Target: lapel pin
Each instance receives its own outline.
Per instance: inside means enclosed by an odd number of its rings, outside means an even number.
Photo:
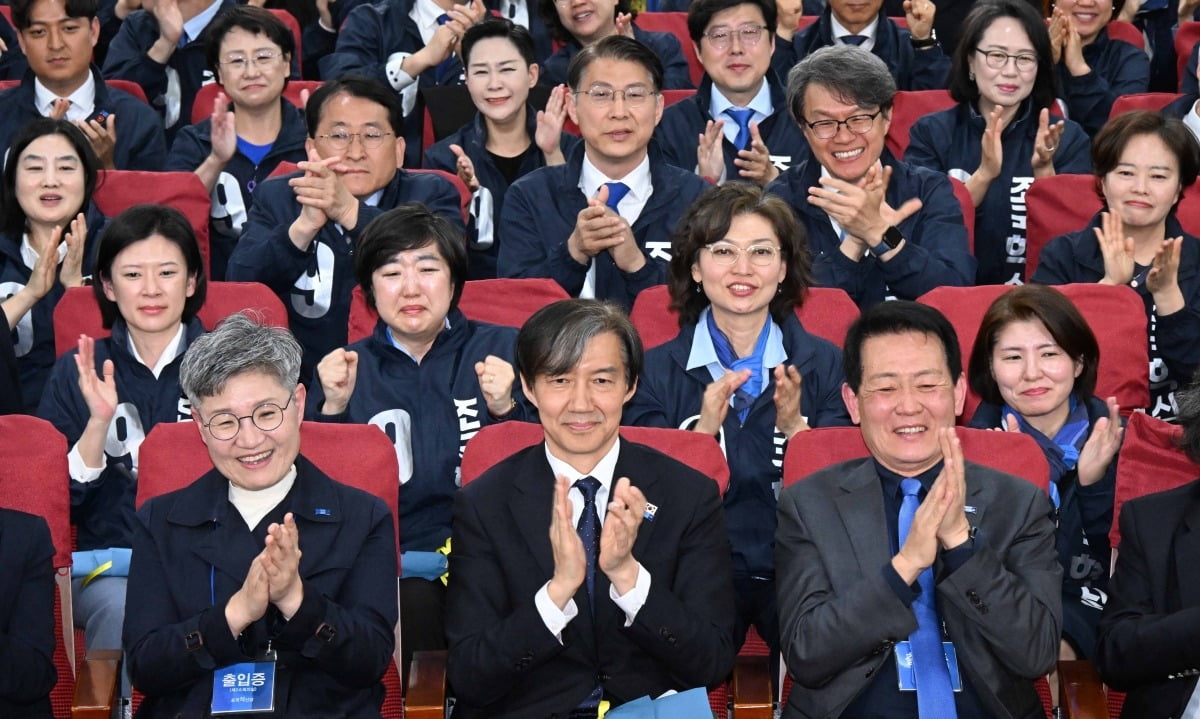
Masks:
[[[964,510],[965,513],[976,514],[977,510],[975,506],[965,505]]]
[[[331,512],[327,509],[323,508],[314,508],[314,514],[320,516],[331,516]]]
[[[655,505],[647,502],[644,510],[643,517],[646,521],[653,522],[659,507]]]

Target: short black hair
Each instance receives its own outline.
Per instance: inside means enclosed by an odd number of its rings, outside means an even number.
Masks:
[[[614,304],[597,300],[576,298],[557,301],[537,311],[527,320],[518,333],[514,362],[515,369],[526,384],[532,386],[538,377],[544,375],[555,376],[568,372],[578,364],[589,342],[599,335],[610,332],[618,336],[625,365],[625,378],[629,388],[633,388],[640,376],[643,364],[643,347],[640,337],[623,309]]]
[[[281,20],[268,10],[253,5],[235,5],[217,15],[204,30],[206,36],[205,53],[206,65],[213,75],[219,77],[220,47],[225,36],[234,29],[241,29],[253,35],[262,35],[280,48],[290,62],[295,53],[295,43],[292,33]],[[285,88],[287,80],[289,73],[285,73]]]
[[[489,17],[470,27],[464,34],[461,45],[462,57],[462,65],[468,66],[474,45],[479,41],[490,38],[500,38],[509,40],[515,47],[528,66],[536,64],[537,59],[532,36],[528,29],[514,23],[508,18]]]
[[[325,105],[337,95],[346,95],[367,100],[383,106],[386,110],[391,130],[397,138],[403,138],[403,110],[395,92],[370,76],[348,75],[323,83],[310,97],[304,109],[309,138],[315,138]]]
[[[31,24],[30,14],[34,6],[39,0],[12,0],[11,5],[12,25],[19,31],[28,30]],[[65,13],[68,18],[80,18],[95,19],[98,14],[98,0],[65,0]],[[12,52],[18,48],[10,48]]]
[[[388,263],[400,252],[434,246],[449,267],[453,291],[450,309],[456,309],[469,273],[469,262],[461,231],[457,230],[447,219],[433,213],[424,204],[413,202],[401,204],[377,217],[366,226],[359,240],[354,259],[355,277],[369,305],[374,308],[373,274],[379,268]]]
[[[758,7],[762,13],[767,33],[774,34],[777,20],[777,8],[774,0],[695,0],[689,7],[687,13],[687,23],[689,35],[693,42],[698,46],[713,16],[722,11],[742,5],[752,5]]]
[[[561,22],[555,0],[537,0],[537,11],[554,39],[563,43],[578,42]],[[614,9],[614,19],[621,14],[628,14],[635,19],[638,12],[632,8],[629,0],[618,0]]]
[[[1107,208],[1107,200],[1103,191],[1103,178],[1116,168],[1127,144],[1134,138],[1141,135],[1151,135],[1159,138],[1177,159],[1181,194],[1194,184],[1200,171],[1200,145],[1193,134],[1180,119],[1166,116],[1158,112],[1135,110],[1118,115],[1107,122],[1094,137],[1091,150],[1096,193]],[[1178,199],[1172,209],[1173,214],[1178,207]]]
[[[879,336],[915,333],[934,337],[941,342],[952,383],[962,376],[962,360],[957,335],[952,325],[942,313],[927,305],[905,300],[893,300],[881,302],[865,310],[851,326],[847,332],[843,349],[843,367],[845,381],[856,394],[860,389],[863,374],[862,351],[867,340]]]
[[[1033,46],[1038,61],[1037,70],[1030,97],[1036,112],[1053,106],[1057,97],[1056,67],[1053,60],[1049,35],[1044,19],[1026,0],[985,0],[975,5],[968,14],[959,31],[960,40],[955,50],[948,85],[951,96],[956,102],[976,105],[980,96],[976,82],[971,76],[969,60],[977,55],[976,51],[983,35],[993,22],[1001,18],[1013,18],[1021,25]]]
[[[661,92],[664,80],[664,70],[662,62],[653,51],[637,40],[620,35],[613,35],[605,38],[580,50],[570,61],[567,72],[568,85],[573,92],[581,92],[580,83],[587,68],[594,62],[601,59],[632,62],[642,65],[649,75],[655,92]]]
[[[131,245],[157,234],[179,247],[186,264],[186,273],[196,279],[194,294],[186,300],[181,319],[185,325],[195,317],[205,302],[207,285],[204,263],[194,231],[186,217],[179,210],[160,204],[143,204],[133,206],[117,215],[106,227],[97,245],[93,273],[101,280],[93,283],[93,292],[101,312],[104,329],[110,329],[119,315],[117,304],[105,296],[103,282],[112,280],[112,266],[118,254]]]
[[[97,186],[99,163],[90,143],[81,130],[72,123],[64,119],[36,118],[15,134],[9,147],[3,174],[3,183],[0,189],[0,216],[3,220],[1,229],[11,237],[19,239],[26,229],[27,218],[16,191],[16,179],[20,157],[27,147],[39,138],[49,135],[62,135],[70,143],[81,161],[81,168],[84,173],[84,192],[82,202],[71,214],[85,212]]]

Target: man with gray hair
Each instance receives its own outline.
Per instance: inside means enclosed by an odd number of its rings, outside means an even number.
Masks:
[[[245,699],[263,692],[280,716],[378,717],[384,693],[380,680],[391,659],[397,615],[395,536],[391,514],[382,500],[336,482],[298,453],[305,388],[298,381],[302,350],[288,330],[264,326],[239,313],[191,344],[181,367],[181,386],[191,402],[191,413],[215,467],[186,488],[151,499],[137,512],[123,641],[134,685],[146,695],[140,711],[153,716],[205,716],[220,709],[246,709]],[[256,678],[241,689],[236,677],[243,674]]]
[[[818,285],[843,288],[863,308],[889,298],[914,299],[937,286],[968,286],[974,284],[976,263],[970,252],[961,209],[946,175],[898,161],[884,146],[897,85],[882,60],[860,49],[843,45],[820,49],[791,69],[787,85],[787,101],[792,115],[811,146],[812,158],[787,170],[766,189],[789,202],[806,228]]]
[[[596,717],[602,706],[720,682],[732,671],[734,607],[730,553],[717,486],[711,479],[650,448],[621,440],[618,432],[623,406],[633,395],[643,360],[641,342],[626,315],[613,304],[578,299],[558,301],[534,314],[519,332],[515,361],[526,397],[538,408],[546,440],[503,461],[461,490],[456,501],[447,603],[448,675],[457,697],[455,717],[501,719],[532,717]]]

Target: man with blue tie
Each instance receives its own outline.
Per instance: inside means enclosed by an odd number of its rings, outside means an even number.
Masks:
[[[665,282],[671,234],[678,219],[708,184],[691,172],[669,165],[650,140],[663,111],[662,87],[663,67],[656,54],[636,40],[619,35],[606,38],[577,52],[568,69],[568,114],[578,126],[584,142],[569,155],[566,164],[535,170],[510,186],[500,218],[498,272],[500,277],[546,277],[554,279],[571,296],[612,300],[629,309],[640,290]]]
[[[780,497],[776,550],[782,651],[794,683],[783,718],[824,717],[944,719],[986,717],[1029,719],[1045,715],[1032,681],[1047,672],[1056,661],[1061,629],[1060,570],[1055,556],[1052,510],[1044,492],[1030,482],[964,461],[953,424],[964,403],[966,388],[955,331],[933,307],[895,300],[868,308],[847,333],[843,358],[846,379],[842,394],[852,420],[858,423],[870,456],[833,465],[789,486]]]
[[[589,718],[630,700],[719,683],[732,671],[734,606],[730,552],[716,483],[670,457],[619,437],[621,410],[634,393],[643,362],[640,338],[623,311],[611,303],[574,299],[555,302],[532,315],[518,334],[515,362],[526,398],[537,407],[546,441],[515,453],[463,488],[456,499],[447,602],[448,677],[457,698],[456,719]]]

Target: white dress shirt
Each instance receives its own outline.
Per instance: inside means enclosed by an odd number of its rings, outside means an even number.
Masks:
[[[72,121],[84,120],[91,115],[95,108],[95,79],[89,71],[86,79],[82,85],[64,99],[70,100],[71,104],[67,111],[65,119]],[[55,101],[62,97],[50,91],[35,75],[34,84],[36,110],[44,117],[49,117],[53,110]]]
[[[594,197],[602,185],[611,182],[622,182],[630,188],[617,205],[617,213],[628,222],[631,227],[637,220],[653,192],[648,153],[639,164],[623,178],[609,178],[593,165],[585,152],[578,187],[587,199]],[[580,296],[582,298],[595,298],[596,280],[596,263],[591,259]]]
[[[842,41],[842,38],[849,35],[856,35],[868,38],[858,46],[864,50],[869,52],[873,49],[877,31],[879,20],[878,16],[866,27],[862,31],[855,33],[847,29],[839,23],[835,17],[831,13],[832,30],[832,35],[836,44],[849,44]]]
[[[418,88],[417,78],[402,69],[404,59],[414,54],[410,52],[394,52],[385,60],[385,74],[393,89],[400,92],[403,114],[407,117],[415,107]],[[432,0],[416,0],[409,14],[420,34],[423,46],[429,44],[439,26],[437,20],[445,11]]]

